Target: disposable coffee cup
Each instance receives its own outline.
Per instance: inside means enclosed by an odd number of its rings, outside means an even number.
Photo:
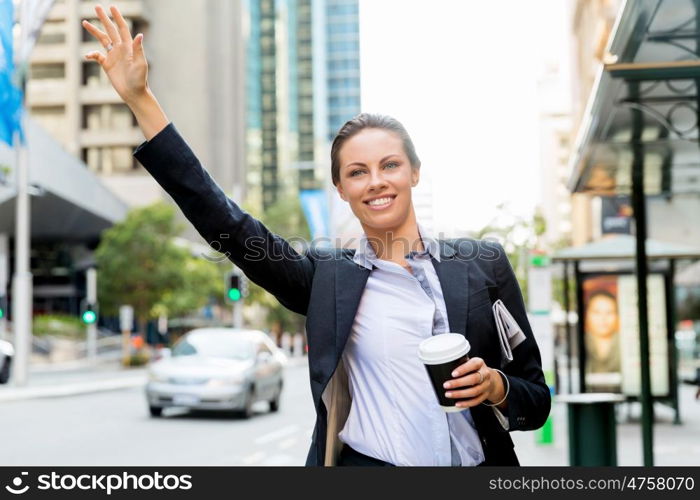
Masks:
[[[446,390],[442,385],[453,378],[451,374],[454,369],[463,364],[469,359],[470,345],[463,334],[451,333],[444,333],[430,337],[419,344],[418,351],[419,357],[425,366],[437,397],[441,408],[446,412],[457,412],[467,409],[456,405],[458,399],[445,397]]]

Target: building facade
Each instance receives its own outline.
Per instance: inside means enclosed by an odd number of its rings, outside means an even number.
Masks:
[[[245,174],[243,47],[241,40],[239,3],[222,0],[124,0],[114,2],[124,16],[133,34],[144,33],[144,46],[149,65],[149,84],[169,118],[187,140],[207,169],[228,194],[242,200],[245,194]],[[94,13],[95,2],[86,0],[57,0],[50,12],[31,58],[27,95],[28,111],[69,153],[79,158],[100,177],[103,183],[130,206],[144,206],[165,198],[162,191],[133,157],[132,152],[144,138],[133,115],[111,86],[106,75],[98,64],[83,57],[90,50],[104,50],[81,25],[82,18],[101,26]],[[198,239],[193,229],[187,224],[186,236]]]

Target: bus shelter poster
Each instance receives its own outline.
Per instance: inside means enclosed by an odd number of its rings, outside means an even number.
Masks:
[[[632,275],[602,275],[588,277],[583,281],[584,303],[584,345],[586,357],[585,370],[587,392],[612,392],[639,397],[641,381],[636,277]],[[663,275],[650,275],[648,279],[648,315],[652,396],[666,396],[669,392],[668,365],[668,349]]]

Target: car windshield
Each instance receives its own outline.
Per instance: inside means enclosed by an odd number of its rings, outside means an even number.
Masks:
[[[253,354],[253,344],[248,340],[220,334],[197,334],[195,335],[188,335],[175,344],[172,350],[172,356],[187,356],[196,355],[241,360],[246,360],[252,358]]]

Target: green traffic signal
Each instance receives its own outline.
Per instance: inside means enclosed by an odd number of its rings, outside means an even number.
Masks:
[[[83,312],[82,317],[82,321],[86,324],[92,324],[96,321],[97,317],[96,313],[91,310],[87,310]]]
[[[237,302],[241,300],[243,295],[241,285],[242,281],[241,276],[233,272],[226,274],[226,284],[225,288],[226,298],[228,302]]]
[[[241,299],[241,291],[237,288],[233,288],[228,291],[228,296],[231,301],[237,301]]]
[[[0,308],[0,318],[1,320],[4,316],[4,309]]]

